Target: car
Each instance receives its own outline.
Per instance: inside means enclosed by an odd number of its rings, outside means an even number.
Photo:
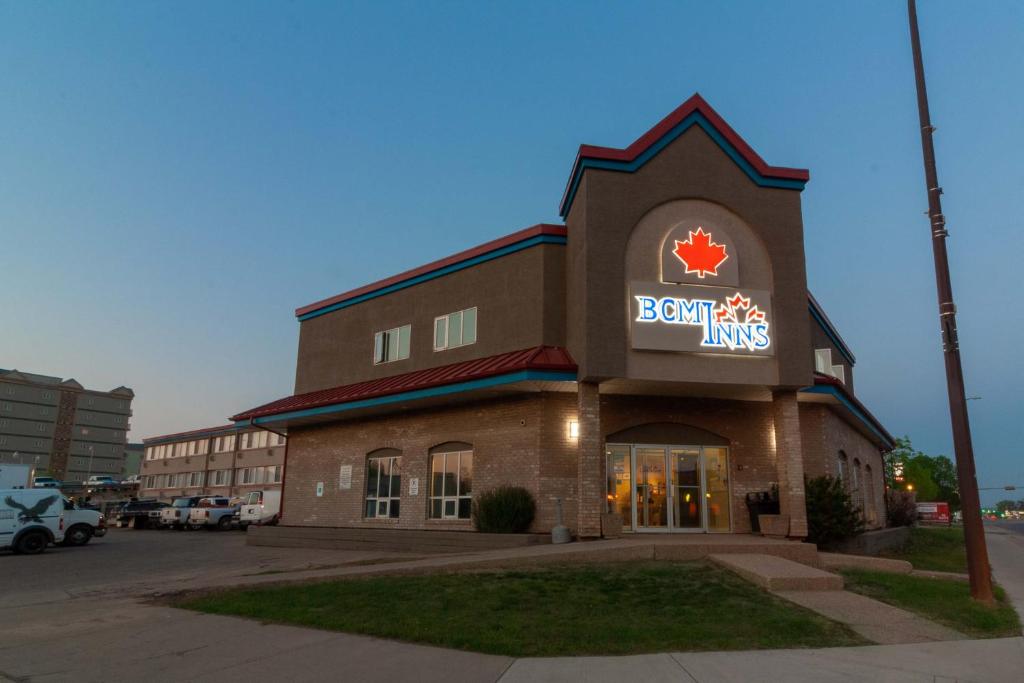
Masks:
[[[81,546],[86,544],[94,537],[103,537],[107,531],[105,516],[97,510],[79,506],[64,496],[64,537],[60,544],[66,546]]]
[[[200,500],[192,509],[189,516],[188,525],[193,529],[205,528],[210,529],[227,530],[231,528],[235,516],[239,511],[240,506],[237,501],[233,501],[225,497],[207,497]]]
[[[190,497],[179,497],[174,499],[169,507],[162,509],[160,512],[159,522],[162,527],[168,527],[183,530],[187,528],[190,512],[204,496],[192,496]]]
[[[140,483],[140,475],[134,474],[120,481],[121,485],[135,485]]]
[[[59,488],[62,486],[62,482],[54,477],[46,476],[38,476],[33,478],[33,488]]]
[[[116,516],[118,525],[131,526],[137,529],[159,526],[160,511],[170,504],[154,499],[142,499],[127,502],[118,509]]]
[[[119,482],[110,475],[94,475],[82,482],[83,486],[93,487],[100,486],[118,486]]]
[[[40,554],[52,543],[59,543],[64,540],[65,512],[60,492],[43,489],[0,489],[0,549],[9,548],[18,554]]]

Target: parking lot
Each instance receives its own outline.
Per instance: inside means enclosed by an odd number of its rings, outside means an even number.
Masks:
[[[389,554],[376,552],[258,547],[246,546],[244,532],[141,530],[111,528],[103,538],[95,538],[83,547],[51,547],[41,555],[29,556],[15,555],[7,551],[0,552],[0,603],[7,605],[46,602],[69,598],[109,594],[123,597],[156,592],[169,592],[211,578],[294,571],[384,559]]]

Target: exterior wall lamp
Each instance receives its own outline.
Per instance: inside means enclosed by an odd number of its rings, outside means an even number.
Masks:
[[[568,423],[568,435],[571,440],[577,440],[579,437],[579,422],[575,420],[569,420]]]

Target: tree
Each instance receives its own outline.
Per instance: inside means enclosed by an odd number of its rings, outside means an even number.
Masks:
[[[997,502],[996,507],[997,510],[1001,515],[1009,510],[1014,510],[1018,509],[1018,502],[1010,500],[1001,500]]]
[[[912,486],[920,501],[936,501],[949,503],[951,510],[960,510],[960,499],[955,464],[945,455],[930,456],[914,448],[908,436],[897,440],[895,448],[885,456],[885,473],[887,487],[906,490],[908,486]]]

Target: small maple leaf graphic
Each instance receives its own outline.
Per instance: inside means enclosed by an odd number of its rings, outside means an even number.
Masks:
[[[689,240],[683,242],[675,240],[674,254],[685,266],[687,274],[696,273],[699,278],[703,278],[709,274],[717,277],[717,268],[728,259],[725,245],[719,244],[712,241],[710,233],[704,232],[703,228],[698,225],[697,232],[689,231]]]
[[[726,299],[726,303],[715,310],[714,314],[715,318],[715,322],[731,322],[738,323],[743,322],[747,324],[764,323],[766,314],[755,305],[751,307],[749,298],[745,297],[738,293],[732,297]],[[746,309],[745,315],[741,322],[740,309]]]

